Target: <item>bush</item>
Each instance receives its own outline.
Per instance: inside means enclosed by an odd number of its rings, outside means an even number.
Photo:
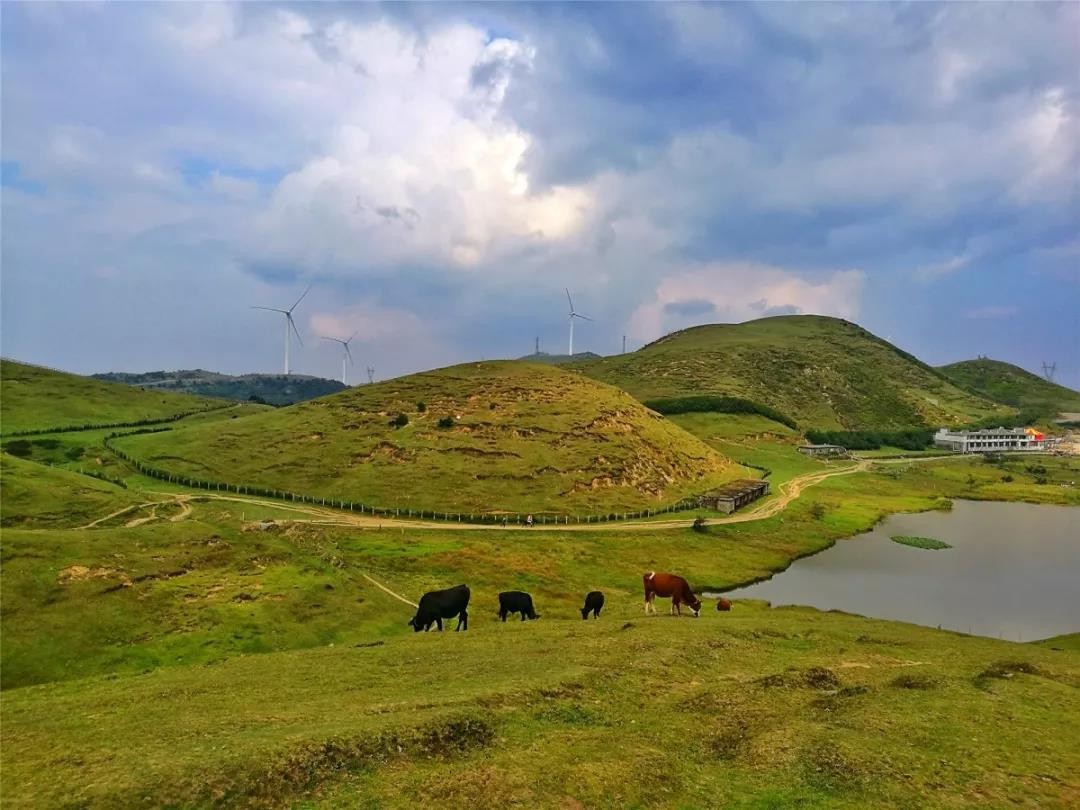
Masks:
[[[422,413],[426,411],[426,404],[422,401],[417,401],[417,411]]]
[[[1007,474],[1007,475],[1002,476],[1000,480],[1005,483],[1009,483],[1013,482],[1014,479],[1012,475]]]
[[[15,440],[9,442],[4,445],[4,450],[15,457],[26,458],[30,456],[32,452],[32,447],[30,442],[26,440]]]
[[[409,422],[408,416],[402,412],[397,415],[390,423],[390,426],[400,428],[406,426]]]
[[[700,533],[707,533],[707,520],[703,517],[700,516],[694,519],[692,526],[693,531]]]
[[[816,520],[822,520],[826,513],[826,508],[821,502],[814,502],[810,508],[810,515]]]
[[[808,430],[805,435],[809,442],[821,444],[834,444],[842,446],[849,450],[875,450],[885,446],[896,447],[909,450],[923,450],[932,444],[934,430],[927,428],[912,427],[904,429],[885,431],[870,430],[840,431]]]
[[[71,461],[75,461],[79,459],[84,455],[85,449],[81,446],[71,446],[65,453],[65,457]]]
[[[702,395],[648,400],[643,403],[646,407],[665,415],[699,412],[735,413],[757,414],[797,430],[797,423],[792,419],[767,406],[744,399],[735,397]]]
[[[445,416],[438,420],[437,427],[445,429],[454,427],[455,422],[452,416]]]

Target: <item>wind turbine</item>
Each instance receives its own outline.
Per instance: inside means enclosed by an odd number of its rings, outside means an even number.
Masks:
[[[290,328],[295,335],[301,346],[304,346],[292,316],[293,312],[310,290],[310,284],[297,301],[287,310],[258,306],[252,306],[252,308],[280,313],[285,315],[285,339],[284,372],[285,376],[289,374]]]
[[[569,304],[569,357],[573,358],[573,346],[574,324],[574,319],[579,318],[590,321],[594,320],[578,313],[574,310],[574,306],[568,288],[565,288]]]
[[[346,359],[350,365],[353,361],[349,347],[349,343],[355,338],[358,332],[354,332],[352,336],[347,340],[343,340],[331,337],[322,336],[322,339],[329,340],[339,343],[343,346],[342,365],[342,381],[343,385],[348,385],[346,378]]]

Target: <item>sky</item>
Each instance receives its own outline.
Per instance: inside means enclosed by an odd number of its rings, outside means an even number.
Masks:
[[[372,365],[377,379],[458,362],[528,354],[567,351],[567,287],[587,321],[577,321],[574,350],[616,354],[686,326],[802,312],[850,319],[933,364],[989,355],[1034,370],[1056,362],[1058,382],[1080,387],[1080,3],[401,4],[6,3],[2,9],[0,352],[5,356],[82,373],[200,367],[230,373],[279,371],[283,360],[282,316],[252,306],[286,308],[312,285],[294,315],[304,344],[292,347],[293,372],[339,376],[341,347],[321,337],[354,338],[353,381]]]

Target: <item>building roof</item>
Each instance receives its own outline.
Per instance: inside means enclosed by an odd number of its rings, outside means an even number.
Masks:
[[[701,497],[708,498],[733,498],[743,494],[751,493],[760,488],[768,485],[767,481],[759,479],[739,479],[727,483],[722,486],[704,493]]]

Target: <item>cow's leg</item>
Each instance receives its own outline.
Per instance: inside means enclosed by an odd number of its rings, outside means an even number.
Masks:
[[[524,622],[526,621],[527,615],[525,610],[521,610],[521,621]]]
[[[439,632],[443,632],[443,621],[441,617],[437,617],[436,620],[437,628]]]
[[[502,622],[505,623],[506,621],[507,616],[507,612],[504,608],[503,610],[500,610],[500,614],[499,614]]]
[[[463,609],[459,616],[459,621],[457,626],[456,631],[461,630],[467,630],[468,616],[467,610]]]
[[[650,612],[650,607],[655,614],[655,609],[652,603],[654,594],[650,593],[646,593],[645,600],[645,614],[648,616]]]

